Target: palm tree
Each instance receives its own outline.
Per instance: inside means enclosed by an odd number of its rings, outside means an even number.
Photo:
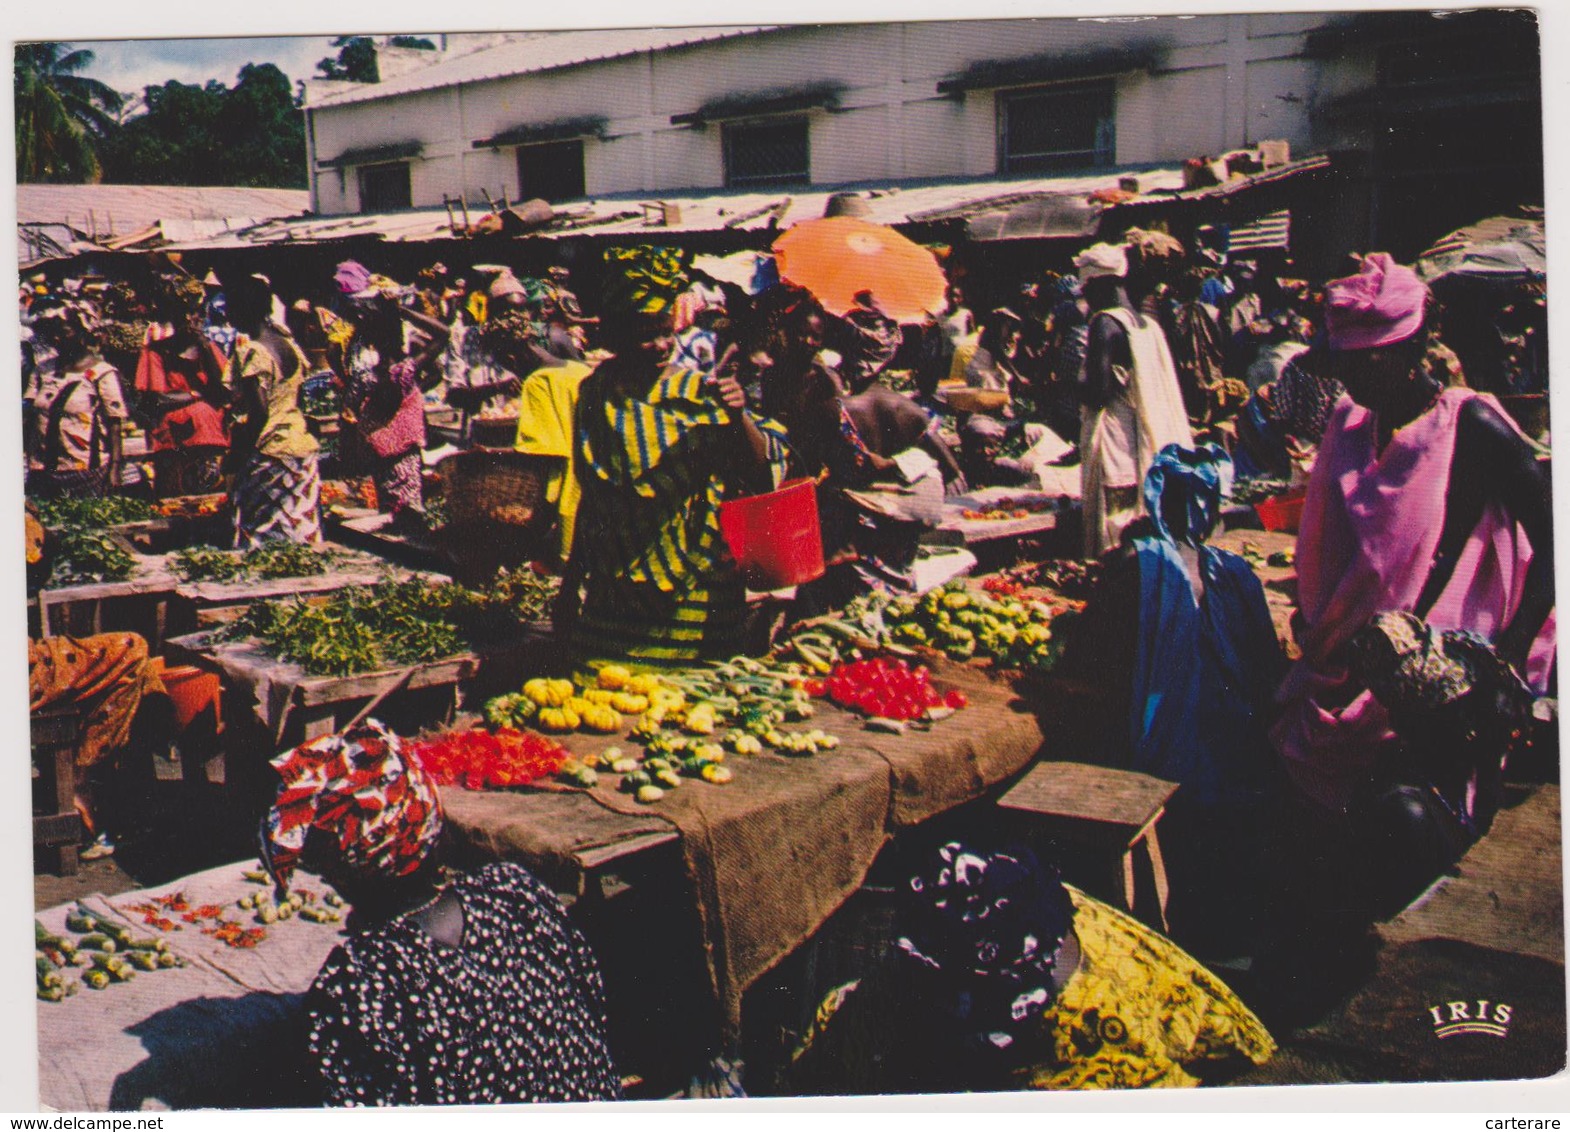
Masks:
[[[94,61],[91,50],[72,50],[69,43],[40,42],[17,44],[14,57],[15,131],[18,182],[93,182],[101,175],[95,144],[117,125],[112,114],[120,109],[123,97],[103,82],[79,74]]]

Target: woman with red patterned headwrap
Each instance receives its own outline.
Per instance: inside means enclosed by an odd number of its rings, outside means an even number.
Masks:
[[[404,757],[399,738],[373,719],[355,730],[311,741],[272,760],[283,781],[262,826],[262,857],[282,894],[298,864],[321,873],[352,905],[348,937],[329,955],[307,996],[310,1053],[319,1065],[325,1102],[334,1105],[427,1105],[618,1099],[621,1090],[605,1034],[604,990],[595,959],[553,892],[519,865],[500,862],[443,883],[435,858],[443,816],[436,787],[415,759]]]

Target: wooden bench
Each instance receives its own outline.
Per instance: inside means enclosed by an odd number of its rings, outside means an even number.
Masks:
[[[75,806],[76,757],[86,717],[80,708],[71,707],[37,712],[31,716],[31,740],[33,761],[37,776],[34,798],[33,839],[35,865],[60,876],[74,876],[78,868],[77,848],[82,836],[82,823]]]
[[[1086,845],[1096,851],[1116,852],[1125,907],[1136,913],[1135,853],[1142,847],[1149,860],[1155,888],[1157,918],[1162,932],[1168,931],[1166,912],[1169,889],[1156,826],[1178,785],[1143,774],[1074,762],[1042,761],[997,801],[1000,807],[1029,814],[1036,831],[1044,836]]]

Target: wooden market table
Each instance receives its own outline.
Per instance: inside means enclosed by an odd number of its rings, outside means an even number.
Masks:
[[[945,501],[938,530],[959,535],[967,545],[1004,539],[1045,534],[1056,530],[1060,522],[1056,509],[1060,497],[1024,488],[988,487]],[[1022,518],[980,520],[964,518],[965,510],[986,510],[1008,500],[1024,500],[1036,505],[1051,504],[1053,509],[1035,512]]]
[[[392,575],[407,577],[409,573],[370,553],[346,547],[330,546],[334,559],[329,568],[321,574],[283,578],[223,582],[213,581],[181,581],[175,588],[170,603],[170,622],[181,636],[224,618],[223,612],[247,606],[256,601],[297,596],[325,595],[341,589],[373,585]],[[450,581],[444,574],[421,574],[434,583]]]
[[[463,851],[479,859],[517,859],[561,887],[578,884],[572,860],[588,851],[608,860],[660,844],[648,835],[661,831],[676,833],[680,852],[672,864],[685,873],[696,912],[713,993],[727,1025],[739,1026],[740,999],[750,986],[808,939],[861,887],[880,852],[894,836],[985,795],[1020,772],[1039,754],[1044,732],[1032,706],[977,667],[941,662],[933,667],[936,682],[966,691],[971,706],[928,730],[896,735],[867,731],[858,719],[825,704],[803,727],[816,726],[842,738],[840,748],[808,758],[731,756],[736,780],[723,787],[693,780],[650,807],[604,785],[590,792],[443,792],[450,832]],[[601,750],[615,738],[571,735],[565,741],[575,751]]]
[[[269,655],[255,639],[220,641],[215,630],[206,629],[171,639],[165,644],[169,663],[192,665],[218,674],[223,683],[225,732],[223,743],[224,783],[235,802],[254,802],[266,792],[268,760],[279,751],[343,729],[355,718],[372,712],[403,734],[411,734],[436,721],[453,719],[461,702],[464,685],[487,679],[496,690],[517,688],[528,665],[549,644],[543,626],[527,626],[509,644],[480,652],[467,652],[402,668],[343,676],[309,676],[298,666]]]
[[[46,587],[27,603],[30,636],[68,635],[88,636],[109,632],[132,632],[144,637],[154,655],[160,650],[169,626],[170,602],[181,579],[170,569],[166,554],[138,554],[131,574],[123,580]]]

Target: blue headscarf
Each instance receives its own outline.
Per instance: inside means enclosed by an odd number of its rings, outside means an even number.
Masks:
[[[1212,443],[1190,450],[1178,444],[1169,444],[1159,452],[1146,475],[1143,487],[1144,504],[1159,538],[1171,542],[1197,547],[1209,537],[1219,520],[1222,499],[1230,494],[1233,480],[1233,463],[1224,450]],[[1176,507],[1163,507],[1163,500],[1170,498],[1174,504],[1182,503],[1182,516],[1176,520],[1171,513]],[[1182,523],[1174,529],[1170,524],[1175,521]]]

